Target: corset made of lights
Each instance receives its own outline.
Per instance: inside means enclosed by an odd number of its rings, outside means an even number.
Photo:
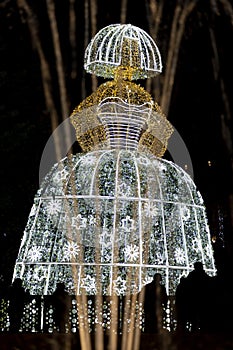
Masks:
[[[85,294],[121,295],[139,292],[142,287],[150,281],[155,273],[160,273],[169,295],[173,295],[181,276],[190,273],[196,261],[201,261],[208,275],[215,275],[215,267],[205,207],[202,198],[190,176],[182,169],[174,163],[161,158],[165,151],[172,127],[157,105],[143,88],[130,80],[151,77],[161,72],[161,58],[157,47],[151,38],[143,30],[131,25],[111,25],[101,30],[92,40],[85,53],[85,68],[88,72],[115,79],[103,84],[91,95],[84,100],[72,113],[71,120],[76,130],[77,139],[84,152],[66,157],[55,165],[47,175],[35,197],[25,230],[14,271],[14,277],[21,277],[26,288],[33,294],[52,294],[58,282],[64,282],[70,293],[77,294]]]

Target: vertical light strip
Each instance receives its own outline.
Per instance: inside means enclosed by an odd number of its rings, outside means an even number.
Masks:
[[[113,277],[114,259],[114,254],[115,246],[114,248],[115,243],[118,244],[115,242],[116,230],[116,219],[117,213],[118,195],[118,186],[119,168],[120,158],[122,151],[113,150],[112,152],[116,153],[117,155],[116,167],[115,182],[115,194],[113,212],[113,230],[112,249],[111,270],[110,277],[110,286],[111,286],[110,290],[110,294],[112,294],[112,285]]]
[[[197,215],[196,209],[194,206],[193,210],[194,208],[194,215],[195,219],[196,227],[197,232],[198,240],[200,240],[202,244],[201,236],[199,226]],[[205,263],[203,251],[202,246],[201,247],[201,254],[203,266],[205,266],[204,263]]]
[[[78,295],[82,294],[80,292],[80,286],[81,280],[82,270],[81,272],[82,266],[79,266],[78,277],[78,282],[77,291],[77,295]]]
[[[92,195],[92,194],[96,195],[96,193],[92,190],[96,187],[94,186],[97,180],[96,176],[97,170],[99,167],[100,162],[103,157],[104,157],[107,152],[108,154],[108,151],[99,151],[98,154],[97,152],[94,152],[94,154],[95,155],[97,159],[96,158],[96,163],[94,168],[92,172],[92,178],[90,187],[90,191],[89,194]],[[95,154],[96,153],[97,153],[97,156],[96,154]],[[100,157],[99,155],[100,153]]]
[[[141,193],[141,189],[140,178],[137,161],[136,158],[135,153],[134,151],[133,156],[134,164],[136,172],[137,181],[138,199],[138,217],[139,235],[139,246],[140,258],[139,277],[139,290],[141,290],[142,282],[142,274],[143,258],[142,253],[143,249],[142,234],[142,212]]]
[[[179,213],[180,217],[181,226],[183,241],[183,245],[185,249],[185,254],[186,264],[187,268],[189,265],[189,261],[187,249],[186,238],[184,230],[183,218],[182,215],[181,204],[178,204],[179,209]]]
[[[212,254],[211,255],[211,260],[214,274],[216,274],[216,270],[215,265],[214,257],[212,249],[212,245],[210,237],[210,233],[209,228],[206,217],[205,209],[203,207],[202,211],[203,209],[203,216],[205,220],[206,231],[208,232],[208,243],[211,249]]]
[[[46,281],[45,287],[44,289],[44,293],[42,294],[47,295],[48,291],[49,282],[50,278],[51,268],[51,264],[48,264],[47,276]]]
[[[26,231],[24,232],[23,241],[27,242],[27,246],[26,244],[24,255],[22,260],[24,261],[28,253],[28,251],[32,236],[32,233],[36,224],[39,210],[41,205],[42,199],[41,197],[39,200],[38,207],[36,211],[36,213],[33,224],[29,232],[29,236],[27,238],[28,232]],[[20,256],[20,252],[19,250],[19,254]]]
[[[167,294],[169,294],[169,264],[167,248],[166,231],[164,215],[164,210],[163,197],[161,185],[159,177],[156,175],[157,180],[159,187],[160,196],[161,204],[162,222],[162,229],[164,236],[164,247],[166,259],[166,286]],[[153,166],[156,173],[156,169],[154,165]]]

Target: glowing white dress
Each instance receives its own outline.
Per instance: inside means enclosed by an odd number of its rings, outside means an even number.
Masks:
[[[118,295],[138,292],[142,286],[149,282],[156,272],[160,273],[169,295],[174,295],[175,290],[181,276],[186,275],[192,270],[195,261],[201,261],[208,275],[215,275],[215,266],[205,208],[202,198],[190,176],[177,165],[154,155],[164,153],[172,128],[167,120],[155,107],[152,100],[143,101],[144,92],[129,80],[158,74],[161,68],[159,52],[154,49],[154,55],[145,55],[154,48],[150,41],[140,41],[144,32],[130,25],[116,25],[107,27],[98,33],[86,50],[86,70],[109,76],[118,68],[116,82],[105,84],[79,108],[75,110],[72,116],[72,123],[76,126],[77,137],[86,152],[68,157],[55,164],[46,177],[35,198],[22,241],[15,267],[14,277],[21,277],[26,288],[33,294],[47,295],[53,292],[58,282],[64,282],[71,293]],[[127,66],[126,58],[114,61],[121,45],[130,49],[132,42],[134,48],[138,46],[138,55],[130,58]],[[102,38],[104,54],[94,51],[99,45],[93,45]],[[146,62],[145,57],[149,60],[154,59],[154,65]],[[142,45],[150,45],[146,52]],[[124,74],[122,81],[118,76]],[[144,50],[144,57],[139,51]]]

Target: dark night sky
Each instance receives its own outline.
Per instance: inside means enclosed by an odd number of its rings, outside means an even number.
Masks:
[[[38,55],[31,40],[25,16],[21,18],[15,1],[0,1],[0,114],[1,122],[0,145],[1,149],[0,218],[1,274],[5,280],[9,280],[32,203],[39,184],[39,163],[44,146],[51,133],[49,114],[45,106]],[[233,34],[233,28],[229,15],[220,8],[221,15],[214,14],[214,22],[210,22],[214,11],[206,3],[199,1],[199,5],[188,19],[182,41],[168,118],[179,132],[189,150],[194,169],[194,180],[201,192],[206,203],[212,233],[217,234],[216,212],[220,207],[224,220],[224,231],[227,247],[220,248],[221,254],[226,250],[230,260],[232,249],[232,232],[230,232],[228,198],[232,191],[232,174],[230,165],[231,157],[222,138],[220,116],[224,111],[219,80],[214,79],[212,60],[213,56],[210,40],[209,25],[213,23],[218,45],[220,64],[220,76],[224,82],[232,113],[233,71],[232,66],[233,54],[231,50]],[[70,101],[70,111],[81,102],[81,81],[84,50],[83,45],[83,3],[77,10],[77,63],[79,67],[77,79],[70,79],[70,52],[67,48],[68,24],[68,10],[64,2],[56,2],[58,22],[66,74],[68,94]],[[56,88],[55,65],[46,10],[45,1],[29,1],[38,18],[40,25],[40,35],[54,79],[54,98],[59,106],[58,92]],[[112,23],[120,23],[120,6],[118,1],[99,1],[97,16],[97,31],[103,27]],[[127,22],[148,31],[145,1],[134,1],[129,1]],[[156,42],[160,48],[165,71],[166,48],[173,11],[169,4]],[[210,159],[212,166],[207,166]],[[85,77],[90,82],[90,76]]]

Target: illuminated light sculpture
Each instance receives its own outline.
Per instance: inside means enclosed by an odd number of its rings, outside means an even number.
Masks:
[[[85,68],[89,72],[106,77],[113,77],[114,80],[103,84],[90,96],[85,99],[72,113],[71,120],[76,129],[77,138],[85,153],[78,154],[66,157],[54,166],[45,178],[35,198],[24,234],[15,267],[14,276],[22,278],[24,286],[33,294],[48,295],[54,291],[58,282],[64,282],[70,294],[81,294],[122,295],[139,292],[143,286],[149,282],[155,273],[160,273],[169,295],[173,295],[182,275],[187,275],[193,268],[194,262],[201,261],[208,275],[215,275],[215,266],[205,208],[202,198],[190,176],[182,169],[172,162],[161,158],[166,149],[167,143],[173,129],[161,111],[159,106],[143,88],[131,82],[131,80],[155,75],[161,71],[161,59],[157,47],[151,38],[140,29],[131,25],[111,25],[101,30],[90,43],[85,54]]]
[[[120,66],[121,77],[125,69],[126,75],[130,76],[132,80],[137,79],[142,79],[152,77],[162,72],[162,63],[159,50],[152,38],[143,30],[130,24],[114,24],[106,27],[99,31],[90,42],[85,52],[85,62],[84,67],[86,71],[106,78],[114,78]]]

